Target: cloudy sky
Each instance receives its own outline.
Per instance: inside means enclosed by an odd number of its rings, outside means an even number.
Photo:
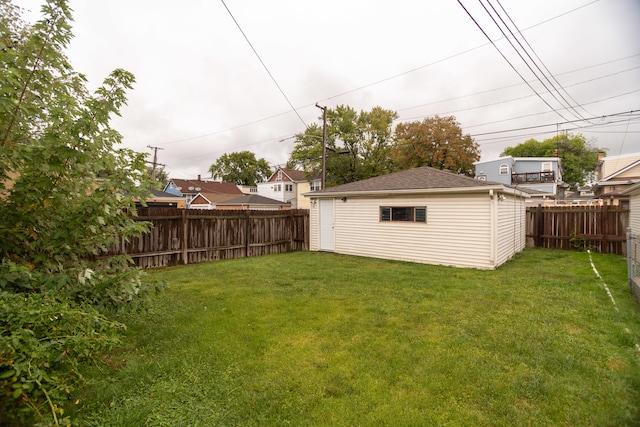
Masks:
[[[531,138],[542,140],[565,131],[583,134],[593,145],[608,148],[608,156],[640,152],[640,2],[636,0],[429,0],[326,0],[320,3],[297,0],[171,0],[69,0],[74,13],[74,39],[67,51],[75,70],[86,75],[92,90],[113,70],[120,67],[136,75],[136,83],[121,117],[112,122],[130,148],[152,154],[150,147],[159,147],[158,158],[172,178],[207,177],[209,167],[222,154],[248,149],[274,166],[286,162],[293,147],[293,135],[320,121],[321,112],[314,104],[331,107],[343,104],[366,112],[376,105],[399,112],[400,121],[414,121],[435,115],[455,115],[465,133],[471,134],[480,145],[483,160],[497,158],[503,149]],[[38,14],[41,0],[14,1]]]

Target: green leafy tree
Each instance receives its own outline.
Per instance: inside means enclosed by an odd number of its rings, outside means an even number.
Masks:
[[[352,107],[341,105],[333,109],[327,109],[327,135],[326,144],[327,148],[326,167],[327,185],[331,186],[386,174],[394,171],[395,167],[390,153],[393,146],[392,123],[398,116],[396,112],[375,106],[370,112],[364,111],[358,112]],[[321,174],[323,126],[313,124],[300,134],[296,135],[296,144],[292,152],[288,165],[299,166],[311,174]]]
[[[20,19],[21,11],[7,0],[0,0],[0,390],[0,391],[0,419],[9,424],[58,424],[63,422],[61,405],[79,377],[78,365],[88,359],[99,357],[100,352],[117,342],[118,323],[111,322],[103,315],[109,309],[130,305],[144,289],[140,270],[132,268],[131,258],[125,256],[100,259],[100,254],[119,239],[137,236],[147,228],[145,223],[137,222],[128,214],[135,213],[135,199],[145,199],[139,188],[148,188],[144,155],[118,146],[122,138],[108,123],[126,101],[125,93],[134,83],[133,74],[116,69],[92,95],[86,91],[84,77],[74,71],[63,52],[71,38],[71,12],[65,0],[48,0],[42,8],[44,18],[30,27]]]
[[[218,158],[216,162],[212,164],[209,170],[214,178],[220,179],[226,182],[232,182],[239,185],[254,186],[259,182],[265,181],[272,173],[271,169],[268,163],[264,158],[256,159],[255,154],[249,151],[227,153]]]
[[[159,167],[157,166],[155,170],[155,183],[158,183],[158,185],[163,186],[167,184],[169,180],[169,177],[167,173],[164,168],[165,167]],[[154,173],[153,168],[153,166],[147,166],[147,173],[149,177],[153,178]]]
[[[563,181],[571,185],[574,189],[582,185],[594,175],[599,152],[605,152],[606,149],[591,146],[581,134],[561,134],[540,142],[534,139],[530,139],[513,147],[507,147],[501,155],[507,155],[515,157],[552,157],[556,155],[562,160],[563,177]]]
[[[443,117],[435,116],[420,121],[400,123],[395,128],[396,142],[396,147],[394,155],[398,168],[402,170],[416,167],[427,166],[439,169],[447,169],[459,174],[473,176],[474,172],[473,162],[480,160],[480,151],[478,145],[469,134],[464,134],[459,124],[453,116]]]

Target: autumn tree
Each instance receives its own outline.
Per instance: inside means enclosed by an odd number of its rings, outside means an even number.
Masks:
[[[540,142],[534,139],[530,139],[522,143],[512,147],[507,147],[501,155],[508,155],[514,157],[552,157],[557,154],[562,163],[563,177],[563,181],[571,185],[574,189],[582,185],[594,175],[599,152],[605,152],[606,149],[596,147],[589,144],[583,135],[579,134],[560,134]]]
[[[246,151],[225,154],[218,158],[216,162],[210,166],[209,170],[214,178],[222,180],[226,182],[232,182],[239,185],[254,186],[259,182],[265,181],[272,173],[271,169],[267,161],[263,158],[257,159],[254,153]]]
[[[398,116],[396,112],[375,106],[371,111],[357,111],[350,106],[341,105],[333,109],[327,109],[327,140],[326,174],[328,186],[346,183],[393,172],[394,166],[391,151],[393,143],[392,123]],[[288,165],[300,167],[311,174],[321,174],[323,126],[314,124],[296,136],[296,143],[289,160]]]
[[[419,121],[399,123],[395,128],[396,145],[393,154],[399,169],[403,170],[416,167],[427,166],[439,169],[447,169],[459,174],[473,176],[474,172],[473,162],[480,160],[480,151],[478,145],[469,134],[464,134],[459,124],[453,116],[443,117],[435,116]]]

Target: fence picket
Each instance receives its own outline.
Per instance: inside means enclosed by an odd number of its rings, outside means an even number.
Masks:
[[[626,239],[626,231],[629,221],[629,209],[623,207],[603,205],[605,206],[540,206],[527,208],[527,246],[532,247],[563,249],[583,249],[588,248],[594,251],[622,255],[626,255],[627,250]]]
[[[280,253],[291,251],[308,250],[309,210],[268,211],[224,210],[203,211],[166,208],[140,208],[135,219],[139,221],[150,221],[153,227],[148,232],[127,241],[122,240],[110,247],[103,257],[124,254],[131,256],[137,266],[148,268],[161,267],[251,256]]]

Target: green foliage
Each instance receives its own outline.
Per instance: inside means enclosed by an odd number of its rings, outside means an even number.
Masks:
[[[407,169],[416,167],[427,166],[439,169],[447,169],[459,174],[474,176],[474,162],[480,160],[480,153],[478,145],[469,134],[464,135],[459,124],[453,116],[443,117],[436,116],[427,118],[420,122],[409,122],[401,123],[396,126],[396,149],[394,153],[396,160],[400,169]]]
[[[126,102],[125,92],[132,87],[134,76],[123,70],[114,70],[92,95],[85,90],[85,77],[73,71],[63,52],[71,38],[71,12],[65,0],[48,0],[41,9],[45,18],[28,27],[20,18],[20,10],[6,0],[0,3],[0,236],[0,274],[2,345],[0,356],[0,374],[4,396],[1,417],[28,424],[25,410],[42,423],[59,423],[59,402],[80,377],[71,373],[87,358],[96,358],[101,350],[112,346],[118,326],[99,314],[135,306],[139,295],[153,293],[155,286],[144,284],[140,270],[133,268],[129,256],[102,259],[101,255],[111,245],[147,230],[148,224],[134,221],[135,201],[146,197],[139,189],[150,187],[143,154],[118,146],[122,136],[109,126],[110,119]]]
[[[249,151],[242,151],[222,155],[210,168],[213,177],[218,178],[226,182],[232,182],[239,185],[254,186],[259,182],[265,181],[272,173],[268,163],[264,158],[256,159],[255,154]]]
[[[34,425],[38,423],[68,423],[61,405],[66,400],[81,376],[78,370],[80,364],[98,359],[103,351],[111,349],[119,342],[118,332],[124,325],[109,320],[91,306],[74,304],[61,292],[33,293],[11,293],[0,289],[0,379],[0,391],[3,395],[0,406],[0,419],[5,420],[6,425]],[[26,281],[34,278],[31,273],[14,267],[12,273]]]
[[[562,162],[563,177],[563,181],[571,185],[574,189],[584,184],[587,180],[592,179],[595,172],[599,152],[606,152],[606,149],[596,147],[589,144],[582,134],[565,134],[552,137],[540,142],[534,139],[528,140],[513,147],[507,147],[501,155],[507,155],[515,157],[554,157],[557,153]]]
[[[398,116],[396,112],[375,106],[370,112],[363,111],[359,113],[351,107],[341,105],[333,109],[327,109],[327,135],[326,144],[327,148],[326,173],[328,186],[341,184],[360,180],[393,172],[395,168],[391,154],[393,144],[392,123]],[[311,125],[303,133],[296,135],[296,144],[288,164],[292,166],[299,166],[311,174],[320,174],[322,153],[322,126]]]

